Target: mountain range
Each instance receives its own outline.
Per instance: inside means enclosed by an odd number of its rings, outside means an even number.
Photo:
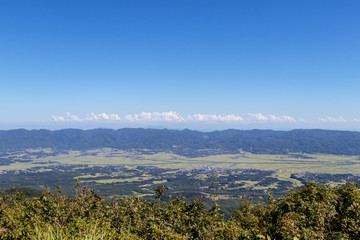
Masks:
[[[170,152],[187,156],[196,156],[216,154],[235,153],[242,151],[254,153],[279,154],[298,153],[315,153],[345,155],[360,155],[360,132],[350,131],[343,131],[312,129],[299,129],[287,131],[261,130],[238,130],[232,129],[220,131],[206,132],[185,129],[185,130],[151,129],[135,128],[123,128],[118,130],[108,129],[96,129],[90,130],[70,129],[56,130],[52,131],[43,129],[39,130],[29,130],[21,129],[0,131],[0,151],[17,150],[22,150],[32,148],[50,148],[60,150],[85,150],[101,148],[113,148],[125,150],[137,150],[145,149],[157,152]]]

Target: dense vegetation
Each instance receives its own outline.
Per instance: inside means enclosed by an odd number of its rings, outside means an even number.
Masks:
[[[59,188],[54,194],[48,190],[43,191],[39,197],[26,198],[22,193],[6,195],[0,199],[0,239],[7,239],[292,239],[360,239],[360,191],[355,184],[348,184],[334,189],[318,183],[309,183],[275,200],[271,196],[268,204],[256,204],[249,202],[241,202],[238,208],[228,220],[218,212],[216,201],[213,208],[209,210],[205,209],[201,199],[189,202],[182,198],[171,198],[167,201],[163,201],[162,197],[166,192],[166,186],[159,186],[155,191],[156,200],[151,201],[140,198],[116,199],[108,202],[103,198],[95,194],[93,190],[83,187],[78,184],[75,188],[76,193],[75,197],[65,197]]]
[[[256,153],[260,153],[281,154],[299,152],[310,153],[319,153],[343,155],[360,155],[360,132],[321,130],[301,130],[283,131],[261,130],[231,130],[208,132],[203,132],[187,130],[181,130],[133,129],[126,128],[118,130],[102,129],[87,130],[71,129],[67,129],[55,131],[43,130],[28,130],[22,129],[14,130],[0,131],[0,151],[14,150],[18,150],[30,148],[49,148],[61,150],[78,150],[95,149],[107,147],[126,150],[137,149],[148,149],[160,152],[171,152],[186,156],[201,156],[228,153],[238,153],[239,149],[247,152]]]
[[[222,212],[229,216],[238,205],[239,200],[243,200],[243,195],[253,200],[267,202],[267,197],[270,191],[276,198],[289,192],[288,188],[296,188],[310,181],[316,181],[322,183],[336,185],[349,181],[360,184],[360,176],[353,174],[332,174],[301,172],[279,172],[274,170],[242,169],[226,169],[205,167],[188,170],[182,170],[166,169],[149,166],[139,166],[130,168],[123,166],[98,166],[76,165],[60,165],[46,166],[49,171],[43,171],[39,166],[26,170],[10,170],[5,173],[0,174],[0,194],[10,187],[26,187],[40,190],[46,187],[54,190],[56,186],[61,186],[63,195],[73,196],[72,185],[75,179],[79,179],[88,186],[95,189],[95,193],[104,197],[113,196],[123,197],[142,196],[148,200],[153,199],[152,194],[155,187],[165,184],[169,188],[167,192],[174,197],[183,196],[190,200],[205,197],[204,204],[208,207],[210,201],[209,197],[215,188],[211,185],[214,174],[217,178],[215,189],[219,199],[218,201]],[[10,193],[8,189],[5,193]]]

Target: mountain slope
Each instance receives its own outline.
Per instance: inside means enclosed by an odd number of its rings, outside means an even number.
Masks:
[[[137,149],[147,149],[155,151],[163,151],[172,152],[183,155],[198,155],[224,153],[237,153],[239,149],[253,153],[284,154],[294,152],[331,154],[346,155],[360,155],[360,132],[344,131],[322,130],[315,129],[311,130],[298,130],[284,131],[262,130],[235,130],[231,129],[222,131],[207,132],[203,132],[188,130],[147,129],[135,128],[124,128],[119,130],[105,129],[82,130],[78,129],[66,129],[53,131],[47,130],[29,130],[21,129],[0,131],[0,151],[13,150],[20,150],[30,148],[51,148],[61,150],[84,150],[108,147],[126,150]]]

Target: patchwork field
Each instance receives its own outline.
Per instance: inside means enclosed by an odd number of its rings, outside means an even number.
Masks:
[[[158,153],[152,154],[137,151],[129,152],[113,149],[101,149],[89,151],[70,151],[60,154],[53,154],[55,156],[45,156],[52,154],[51,149],[40,149],[36,150],[29,150],[25,152],[9,153],[6,157],[10,157],[15,160],[9,164],[0,166],[0,171],[19,170],[27,170],[35,167],[43,171],[57,165],[71,165],[102,166],[124,166],[128,167],[149,166],[154,166],[159,168],[174,169],[184,169],[188,170],[206,166],[213,168],[242,169],[257,169],[296,172],[327,173],[332,174],[360,174],[360,158],[357,156],[347,156],[316,154],[301,154],[279,155],[256,154],[246,153],[235,154],[215,155],[204,157],[190,158],[169,153]],[[44,156],[39,156],[39,152],[43,153]]]
[[[139,196],[152,198],[156,186],[165,185],[169,188],[168,194],[174,196],[184,196],[188,199],[204,197],[208,201],[212,200],[211,196],[216,192],[216,196],[224,211],[229,213],[238,206],[239,201],[246,196],[256,201],[266,201],[271,191],[275,196],[280,196],[288,192],[289,188],[296,188],[309,181],[316,181],[334,186],[340,185],[350,181],[360,183],[360,160],[358,156],[348,156],[294,153],[286,155],[253,154],[245,152],[234,154],[213,155],[205,157],[185,157],[171,153],[155,152],[149,150],[125,151],[107,148],[88,151],[64,151],[60,152],[49,149],[31,149],[24,151],[0,153],[0,189],[6,189],[14,186],[29,187],[41,190],[48,186],[51,190],[60,185],[64,194],[69,195],[73,194],[73,187],[76,178],[90,187],[95,189],[96,193],[105,197],[126,197]]]

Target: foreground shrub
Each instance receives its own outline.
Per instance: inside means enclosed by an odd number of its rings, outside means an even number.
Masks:
[[[61,194],[60,188],[54,193],[44,189],[40,197],[27,198],[21,193],[6,196],[1,199],[0,206],[0,239],[7,239],[210,239],[217,235],[222,235],[224,231],[224,219],[217,213],[207,211],[200,200],[188,202],[183,198],[172,199],[167,202],[159,201],[149,201],[139,198],[119,199],[108,204],[105,203],[103,198],[95,194],[93,190],[78,185],[75,189],[76,193],[74,198],[67,197]]]
[[[105,203],[104,198],[96,195],[94,191],[78,184],[75,189],[75,197],[65,197],[58,188],[54,193],[48,190],[44,190],[39,197],[27,198],[21,193],[12,194],[0,198],[0,239],[267,239],[360,239],[360,191],[354,183],[335,188],[316,183],[309,183],[277,199],[270,198],[268,204],[255,204],[249,201],[241,203],[231,218],[226,220],[222,214],[217,210],[217,206],[210,210],[205,209],[202,200],[197,200],[189,202],[182,198],[171,199],[166,202],[161,200],[161,193],[156,201],[148,201],[141,198],[117,199],[109,203]]]
[[[360,192],[358,187],[354,184],[350,184],[344,185],[338,188],[331,188],[325,185],[317,183],[308,183],[299,189],[293,190],[288,194],[283,196],[276,200],[271,198],[267,205],[255,204],[248,202],[241,203],[239,209],[235,211],[231,220],[240,225],[242,234],[240,238],[245,239],[267,238],[276,239],[360,239]]]

